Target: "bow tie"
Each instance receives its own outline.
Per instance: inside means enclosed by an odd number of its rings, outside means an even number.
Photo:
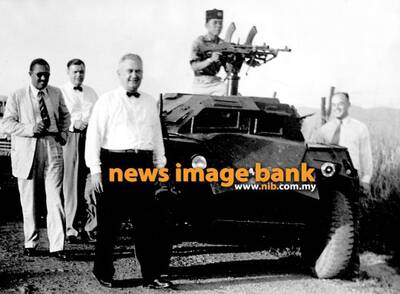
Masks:
[[[134,96],[135,98],[139,98],[140,97],[140,93],[136,92],[131,92],[133,93],[129,92],[128,92],[125,94],[129,97]]]
[[[73,87],[73,90],[82,92],[83,90],[81,86],[77,86]]]

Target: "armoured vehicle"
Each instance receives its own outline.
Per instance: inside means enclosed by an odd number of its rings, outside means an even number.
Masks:
[[[299,234],[302,246],[302,257],[318,278],[330,278],[348,275],[357,265],[357,208],[359,179],[346,148],[334,145],[306,144],[300,129],[302,119],[294,107],[283,103],[275,98],[247,96],[238,95],[239,72],[243,63],[257,65],[275,58],[280,51],[291,51],[286,47],[282,49],[273,49],[268,46],[251,46],[256,29],[254,27],[243,45],[231,43],[229,36],[226,43],[205,50],[221,52],[221,56],[227,64],[228,84],[226,96],[217,96],[176,93],[161,95],[161,118],[164,129],[164,139],[169,170],[171,174],[170,187],[176,197],[171,205],[175,222],[182,231],[181,238],[193,238],[199,240],[210,240],[212,235],[213,242],[249,242],[254,239],[286,234]],[[293,189],[289,180],[274,190],[273,183],[257,182],[257,164],[273,172],[275,168],[301,168],[305,165],[312,170],[314,190],[304,188],[301,183]],[[207,173],[224,169],[241,170],[246,169],[248,177],[243,181],[235,180],[227,184],[221,178],[207,181]],[[188,174],[186,181],[181,178],[184,168],[198,174]],[[191,176],[197,180],[190,181]]]

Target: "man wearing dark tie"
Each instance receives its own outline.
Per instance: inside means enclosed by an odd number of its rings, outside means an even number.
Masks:
[[[168,228],[163,207],[154,198],[154,183],[138,180],[134,182],[111,182],[109,178],[109,168],[120,168],[124,170],[130,168],[140,169],[149,168],[163,168],[166,163],[160,119],[159,119],[156,100],[151,96],[138,90],[142,80],[143,72],[143,66],[142,59],[137,54],[126,54],[120,60],[117,73],[119,77],[121,86],[101,96],[94,107],[88,126],[85,155],[86,162],[91,171],[93,187],[97,193],[98,230],[93,273],[99,282],[105,286],[112,287],[114,270],[112,257],[114,242],[120,226],[121,216],[124,210],[134,218],[135,238],[135,249],[137,257],[140,263],[144,284],[152,288],[169,288],[172,284],[161,277],[168,265],[170,256],[171,244],[169,240]]]
[[[36,203],[39,196],[39,181],[44,181],[47,212],[47,233],[49,241],[49,248],[50,254],[61,259],[65,259],[64,244],[65,234],[64,230],[65,224],[65,218],[61,196],[63,173],[63,163],[62,146],[66,140],[66,132],[70,124],[70,115],[66,106],[60,89],[48,85],[50,73],[50,66],[45,60],[40,58],[32,61],[29,70],[31,81],[29,86],[18,90],[11,94],[7,101],[6,109],[1,123],[4,131],[12,137],[12,146],[11,155],[13,175],[18,178],[18,185],[23,216],[25,243],[24,255],[33,256],[37,254],[36,249],[39,243],[38,213]]]
[[[334,118],[325,124],[315,132],[311,141],[320,143],[341,145],[347,148],[354,166],[358,171],[361,188],[368,192],[370,189],[370,184],[373,168],[371,146],[369,132],[365,124],[349,116],[350,100],[349,95],[344,92],[337,92],[332,98],[332,113]]]
[[[84,151],[87,125],[94,105],[98,98],[96,92],[90,87],[84,84],[86,68],[85,63],[79,59],[72,59],[67,64],[67,73],[70,80],[61,87],[67,107],[71,115],[71,124],[69,128],[69,134],[66,144],[63,148],[64,164],[63,192],[64,198],[64,205],[66,220],[66,235],[68,243],[76,243],[78,240],[78,232],[82,239],[92,241],[95,237],[95,230],[97,226],[96,211],[96,201],[94,193],[91,186],[90,176],[90,172],[84,161]]]

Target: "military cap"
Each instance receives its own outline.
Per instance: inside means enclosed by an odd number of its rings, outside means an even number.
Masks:
[[[206,13],[206,23],[211,19],[221,19],[222,21],[223,17],[223,12],[222,10],[214,9],[212,10],[207,10]]]

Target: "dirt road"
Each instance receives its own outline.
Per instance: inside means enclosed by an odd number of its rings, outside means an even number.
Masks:
[[[0,293],[183,293],[296,293],[318,294],[369,293],[400,293],[400,277],[386,262],[387,257],[365,252],[361,257],[361,278],[355,281],[331,280],[319,280],[312,277],[302,268],[300,256],[296,250],[282,250],[253,251],[233,246],[220,246],[195,243],[185,243],[175,246],[169,274],[175,285],[174,290],[151,290],[140,286],[140,274],[132,252],[132,245],[121,240],[116,249],[116,288],[112,289],[103,288],[91,276],[93,253],[93,244],[66,245],[72,261],[61,261],[46,256],[47,241],[43,229],[41,239],[41,257],[23,257],[22,252],[22,224],[13,222],[0,226]]]

